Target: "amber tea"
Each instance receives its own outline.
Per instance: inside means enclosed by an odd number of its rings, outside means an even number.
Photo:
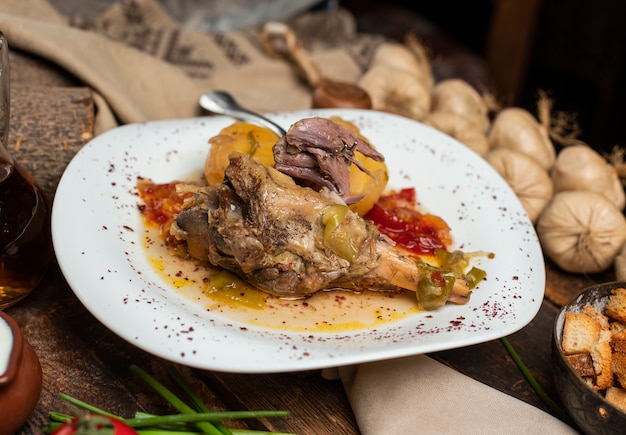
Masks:
[[[39,282],[44,274],[51,257],[51,242],[49,218],[49,208],[46,198],[29,174],[17,164],[9,165],[4,162],[0,162],[0,310],[15,303],[27,295]]]

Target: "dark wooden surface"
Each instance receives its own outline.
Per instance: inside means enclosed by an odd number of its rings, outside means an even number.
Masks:
[[[68,405],[57,397],[58,393],[63,392],[122,416],[129,416],[136,411],[168,412],[166,404],[129,373],[128,366],[135,363],[162,379],[166,379],[162,361],[134,347],[116,336],[95,319],[80,303],[66,283],[57,266],[53,263],[42,283],[33,294],[7,311],[18,323],[41,360],[45,380],[39,405],[19,433],[36,434],[48,423],[48,411],[70,411]],[[52,66],[34,62],[26,56],[14,56],[13,68],[14,77],[12,123],[9,147],[11,153],[35,174],[51,198],[64,168],[71,158],[92,136],[94,110],[90,90],[76,85],[71,77],[63,77]],[[252,375],[220,373],[178,367],[208,405],[216,410],[235,409],[289,409],[292,417],[240,423],[258,429],[308,434],[358,434],[359,430],[340,381],[324,379],[319,372]],[[550,339],[553,320],[558,307],[590,284],[612,280],[611,273],[594,276],[564,275],[548,263],[546,297],[538,316],[526,327],[508,338],[546,392],[556,399],[550,372]],[[459,349],[442,352],[431,355],[461,372],[542,409],[546,409],[512,361],[499,340]]]

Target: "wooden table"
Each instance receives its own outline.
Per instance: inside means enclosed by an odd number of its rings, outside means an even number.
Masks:
[[[70,407],[56,395],[63,392],[122,416],[129,416],[137,410],[153,412],[171,412],[160,398],[129,372],[129,364],[137,364],[163,380],[167,379],[161,360],[138,349],[110,332],[83,307],[66,283],[57,266],[53,264],[41,284],[34,293],[7,311],[18,323],[41,360],[44,378],[43,391],[38,406],[20,432],[25,434],[38,433],[48,423],[48,411],[71,411]],[[19,53],[12,53],[13,95],[10,152],[34,174],[51,198],[64,168],[72,157],[93,135],[94,108],[90,91],[54,68]],[[319,372],[291,373],[252,375],[223,373],[178,367],[205,402],[215,410],[257,409],[286,409],[291,411],[291,417],[240,423],[252,428],[306,434],[355,434],[360,433],[340,380],[325,380]],[[546,297],[538,315],[530,324],[508,338],[547,394],[556,399],[550,371],[550,344],[552,323],[558,307],[588,285],[613,280],[612,273],[593,276],[563,274],[548,263]],[[433,357],[484,383],[543,409],[547,409],[528,384],[498,340],[460,349],[434,353]]]

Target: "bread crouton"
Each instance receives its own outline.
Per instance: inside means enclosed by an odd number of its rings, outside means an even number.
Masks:
[[[565,358],[567,362],[575,371],[579,376],[584,378],[589,377],[595,377],[595,371],[591,357],[590,353],[580,353],[578,354],[566,355]]]
[[[613,334],[611,339],[612,347],[614,353],[621,353],[626,354],[626,329]]]
[[[612,369],[619,384],[622,388],[626,388],[626,353],[614,353],[612,359]]]
[[[606,314],[613,319],[618,321],[622,323],[626,323],[626,289],[622,288],[619,288],[612,290],[611,294],[608,299],[605,309]]]
[[[609,341],[600,341],[593,346],[590,354],[593,362],[596,378],[594,389],[601,391],[613,386],[613,379],[612,356],[611,346]]]
[[[568,312],[565,316],[564,328],[563,332],[562,343],[563,352],[567,355],[579,353],[590,353],[593,346],[600,338],[601,327],[599,322],[593,318],[583,313],[578,313]]]
[[[581,312],[593,318],[598,321],[602,330],[609,330],[609,318],[601,312],[601,310],[591,305],[585,305],[581,311]]]
[[[614,322],[610,322],[610,330],[613,335],[614,335],[625,329],[626,329],[626,325],[623,324],[623,323],[616,321],[612,321]]]
[[[587,305],[581,308],[580,312],[565,312],[561,345],[566,360],[583,381],[601,394],[610,402],[626,412],[626,287],[611,290],[603,311],[591,305]]]
[[[605,397],[607,401],[623,411],[626,412],[626,390],[619,388],[615,387],[611,387],[606,390]]]

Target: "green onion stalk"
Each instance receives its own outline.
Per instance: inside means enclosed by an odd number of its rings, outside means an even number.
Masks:
[[[291,415],[288,411],[274,410],[212,412],[192,390],[180,374],[172,365],[166,365],[167,370],[170,375],[187,395],[193,407],[188,405],[153,377],[137,366],[131,364],[130,371],[140,378],[172,405],[180,413],[168,415],[159,415],[137,412],[133,418],[123,418],[91,405],[64,393],[60,393],[59,397],[85,412],[116,419],[135,429],[141,435],[189,435],[193,434],[228,435],[296,435],[291,434],[258,430],[228,428],[220,421],[225,420],[283,417]],[[43,433],[51,433],[60,426],[73,420],[75,416],[65,414],[57,412],[49,412],[50,421],[47,427],[43,429]]]
[[[547,406],[555,416],[565,423],[573,427],[576,427],[576,425],[567,413],[554,402],[545,392],[539,384],[515,350],[512,345],[506,337],[502,337],[500,340],[513,360],[533,389],[540,398]]]

